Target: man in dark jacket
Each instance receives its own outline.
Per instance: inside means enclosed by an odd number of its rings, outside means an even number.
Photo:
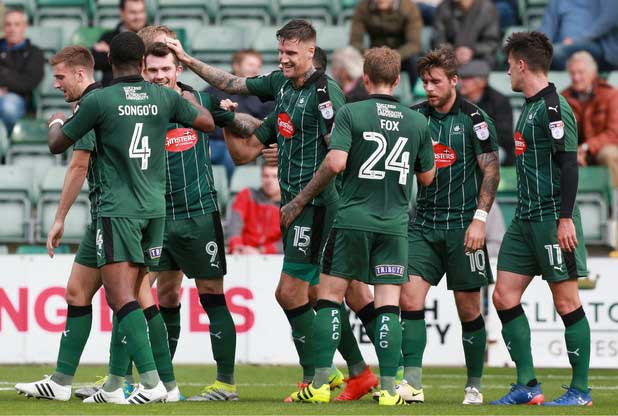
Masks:
[[[121,21],[114,30],[103,33],[100,39],[93,47],[92,52],[95,59],[95,70],[99,70],[103,71],[103,77],[102,81],[103,85],[107,85],[112,78],[112,74],[111,65],[108,60],[109,46],[113,38],[118,34],[122,32],[131,31],[136,33],[147,25],[147,16],[145,0],[120,0],[119,5]]]
[[[0,119],[6,126],[10,134],[14,125],[25,113],[27,108],[31,106],[33,92],[44,76],[44,59],[42,51],[31,43],[25,36],[27,28],[27,17],[24,11],[18,10],[8,10],[4,17],[4,28],[5,38],[0,40]]]
[[[499,21],[495,5],[489,0],[445,0],[438,6],[434,20],[434,34],[433,43],[434,47],[444,44],[449,44],[454,48],[458,62],[461,65],[476,59],[484,60],[490,67],[494,65],[498,48],[501,40]]]
[[[488,80],[490,69],[486,62],[477,60],[461,66],[459,70],[460,80],[460,92],[464,97],[484,110],[494,121],[498,137],[498,143],[500,147],[500,156],[501,164],[510,166],[514,163],[515,153],[514,154],[513,121],[512,108],[508,98],[497,91],[488,84]]]
[[[410,0],[360,0],[353,16],[350,37],[350,45],[359,50],[363,50],[364,36],[368,35],[371,47],[387,46],[398,51],[402,59],[402,70],[408,72],[411,89],[415,85],[417,77],[416,66],[416,58],[421,49],[421,33],[423,24],[421,15],[417,6]]]

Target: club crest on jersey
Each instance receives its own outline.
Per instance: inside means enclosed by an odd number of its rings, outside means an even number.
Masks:
[[[129,100],[135,100],[139,101],[146,100],[149,98],[147,93],[145,92],[141,92],[142,86],[126,86],[124,87],[123,87],[125,94],[126,99]]]
[[[159,247],[155,247],[148,249],[149,254],[151,259],[153,259],[160,258],[162,250],[162,248],[160,245]]]
[[[460,124],[455,124],[452,129],[451,132],[453,134],[463,134],[463,126]]]
[[[489,132],[488,126],[486,122],[480,122],[482,123],[475,124],[473,127],[477,137],[479,140],[484,141],[488,139],[490,135]]]
[[[398,265],[375,265],[375,273],[377,277],[389,275],[392,276],[392,275],[402,277],[404,273],[404,266]]]
[[[189,149],[194,147],[198,140],[198,136],[196,131],[190,128],[177,128],[168,131],[166,135],[166,140],[165,145],[167,152],[181,152]]]
[[[331,101],[330,100],[319,104],[318,107],[324,119],[325,119],[329,120],[333,118],[334,114],[334,109]]]
[[[516,131],[514,136],[515,148],[516,157],[521,155],[524,154],[527,148],[527,145],[523,137],[520,132]]]
[[[285,138],[290,139],[292,138],[295,132],[295,128],[293,123],[290,117],[287,113],[283,112],[278,114],[277,121],[277,125],[279,133]]]
[[[555,140],[559,140],[563,138],[564,136],[564,124],[562,120],[560,120],[549,123],[549,126],[552,136]]]
[[[455,151],[451,148],[443,144],[435,142],[433,147],[435,164],[438,169],[450,166],[454,164],[457,158]]]

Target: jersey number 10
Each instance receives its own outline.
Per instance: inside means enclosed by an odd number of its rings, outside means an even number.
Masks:
[[[141,158],[141,170],[148,170],[148,160],[151,155],[151,150],[149,146],[148,136],[141,137],[143,128],[143,123],[136,123],[131,141],[129,151],[129,158]]]
[[[385,176],[385,171],[373,169],[376,164],[383,158],[387,151],[388,143],[386,139],[382,134],[375,132],[363,132],[363,140],[376,142],[379,146],[360,167],[358,177],[360,178],[374,180],[382,180]],[[385,170],[395,171],[399,172],[399,185],[406,185],[409,172],[409,152],[402,152],[408,140],[406,137],[399,137],[393,148],[386,158],[385,165]]]

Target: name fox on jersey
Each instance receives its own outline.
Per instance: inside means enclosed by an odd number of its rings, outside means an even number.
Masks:
[[[118,105],[118,116],[139,116],[158,115],[158,109],[157,105],[153,104],[148,104],[144,105]]]
[[[376,103],[377,112],[378,116],[381,116],[390,118],[403,119],[403,114],[399,111],[395,111],[396,106],[392,104],[380,103]]]
[[[404,272],[404,266],[398,265],[377,265],[376,264],[375,269],[376,276],[383,276],[388,275],[403,276]]]

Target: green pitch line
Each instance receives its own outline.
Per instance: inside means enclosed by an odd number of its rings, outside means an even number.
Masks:
[[[479,407],[465,407],[459,404],[463,398],[463,389],[466,378],[464,369],[454,368],[426,368],[424,376],[426,404],[395,408],[380,408],[368,396],[358,402],[321,405],[283,403],[282,399],[294,390],[301,373],[299,368],[280,366],[257,366],[239,365],[236,373],[240,402],[158,404],[148,405],[147,409],[138,407],[103,405],[86,405],[75,399],[68,402],[54,402],[25,398],[16,394],[12,387],[17,382],[28,382],[38,380],[52,371],[52,366],[0,366],[0,415],[9,414],[23,415],[28,414],[45,415],[110,414],[130,415],[135,414],[169,415],[184,414],[208,414],[311,415],[316,414],[357,415],[361,414],[444,415],[492,414],[503,415],[558,415],[615,414],[618,410],[618,370],[592,370],[590,379],[594,404],[593,408],[545,408],[537,406],[497,407],[486,405]],[[187,396],[198,393],[203,385],[210,383],[214,378],[216,369],[212,366],[176,366],[176,373],[182,393]],[[514,369],[486,369],[483,392],[486,402],[498,398],[506,392],[515,375]],[[562,393],[561,385],[569,382],[569,370],[555,369],[542,369],[538,373],[546,398],[550,400]],[[77,372],[76,385],[83,386],[93,382],[97,376],[106,373],[103,366],[82,366]]]

